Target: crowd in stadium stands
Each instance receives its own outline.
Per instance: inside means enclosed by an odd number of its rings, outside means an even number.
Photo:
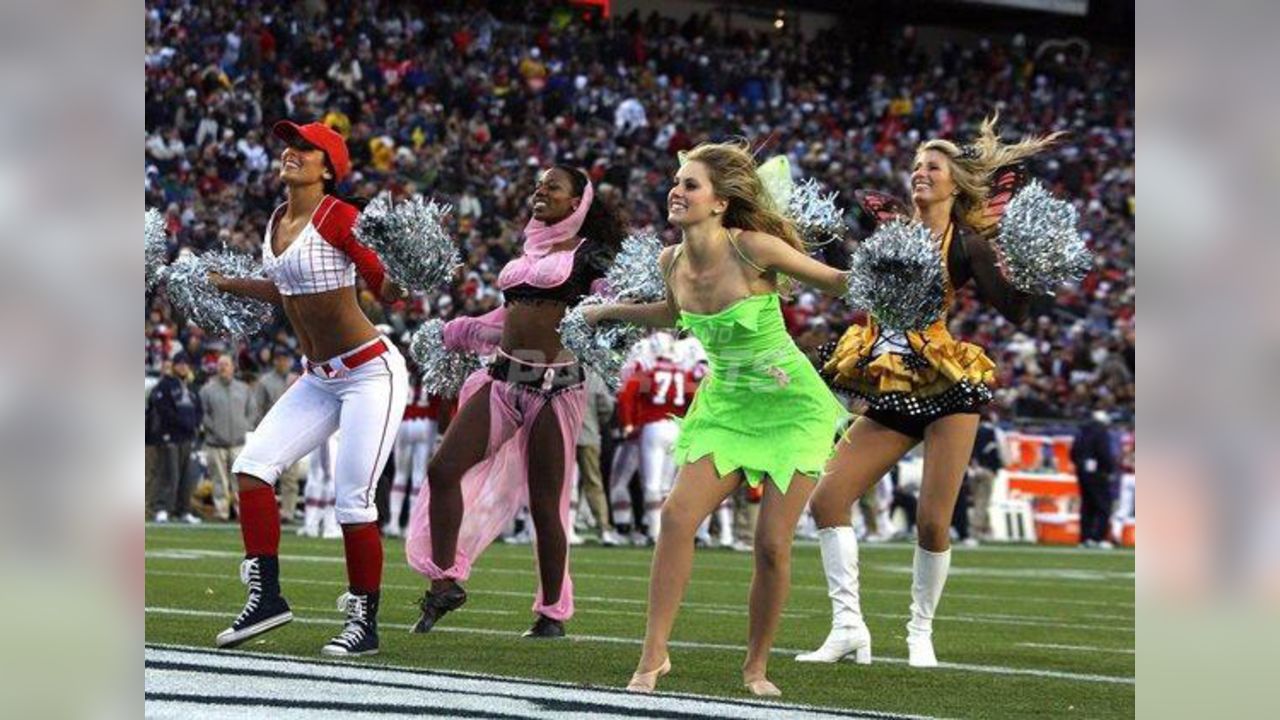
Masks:
[[[367,199],[382,190],[418,192],[452,204],[465,266],[455,286],[385,307],[364,291],[361,300],[371,318],[402,339],[426,318],[480,313],[499,303],[495,274],[517,249],[535,173],[556,161],[587,168],[604,197],[620,206],[632,228],[651,227],[676,241],[662,210],[679,149],[737,134],[765,144],[761,157],[786,152],[800,176],[818,178],[849,209],[850,241],[866,235],[866,224],[852,200],[854,190],[871,187],[905,197],[913,150],[921,140],[939,135],[964,140],[982,117],[998,110],[1007,135],[1067,130],[1070,136],[1030,170],[1057,194],[1074,200],[1097,264],[1081,286],[1039,301],[1030,321],[1013,326],[971,295],[962,295],[952,331],[989,349],[1000,371],[1002,417],[1078,420],[1101,408],[1122,421],[1132,418],[1135,391],[1134,110],[1133,57],[1046,39],[939,40],[926,49],[913,28],[864,36],[837,30],[809,41],[783,33],[729,33],[708,15],[679,22],[654,16],[588,22],[559,3],[535,3],[266,2],[243,4],[149,0],[146,7],[145,204],[165,211],[175,254],[226,246],[259,256],[268,214],[284,197],[276,175],[280,145],[266,130],[276,119],[323,120],[347,137],[356,172],[340,190]],[[146,371],[153,373],[180,351],[191,359],[197,387],[216,373],[217,356],[228,351],[246,379],[269,370],[273,348],[297,347],[282,317],[268,332],[227,345],[174,315],[161,291],[146,298]],[[786,303],[787,325],[803,349],[816,348],[858,319],[841,301],[801,290]]]

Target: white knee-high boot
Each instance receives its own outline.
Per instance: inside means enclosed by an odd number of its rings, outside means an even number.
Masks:
[[[913,567],[911,618],[907,625],[907,641],[909,653],[909,665],[915,667],[936,667],[938,663],[932,643],[932,623],[948,574],[951,558],[951,548],[941,552],[933,552],[917,546],[914,553]]]
[[[868,664],[872,662],[871,637],[864,621],[860,607],[858,565],[858,546],[855,530],[850,526],[818,529],[821,554],[832,606],[832,629],[823,645],[814,652],[797,655],[796,661],[833,663],[850,654],[854,654],[857,664]]]

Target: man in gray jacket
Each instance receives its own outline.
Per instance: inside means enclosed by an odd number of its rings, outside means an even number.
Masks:
[[[256,414],[253,397],[248,385],[234,377],[235,367],[231,357],[224,354],[217,359],[217,374],[200,391],[200,399],[205,411],[202,425],[206,458],[213,487],[215,513],[219,519],[229,520],[231,507],[237,502],[237,489],[232,480],[231,467],[243,447],[246,435]]]
[[[588,368],[586,372],[587,405],[584,414],[584,420],[577,437],[577,461],[581,497],[585,498],[599,528],[601,545],[620,545],[620,539],[615,532],[611,523],[600,463],[601,447],[600,425],[607,423],[612,415],[616,401],[597,372]]]
[[[252,425],[256,428],[271,408],[299,376],[293,369],[294,359],[292,352],[287,346],[278,345],[272,349],[272,369],[260,376],[254,388],[255,408],[256,412]],[[297,508],[299,486],[303,473],[301,460],[287,468],[276,481],[280,492],[280,513],[282,522],[288,524],[294,521]]]

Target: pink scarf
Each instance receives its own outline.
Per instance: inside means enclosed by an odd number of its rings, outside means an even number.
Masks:
[[[572,270],[576,247],[571,251],[552,252],[552,246],[576,236],[584,221],[594,197],[593,187],[588,180],[577,208],[572,214],[552,225],[548,225],[536,219],[530,219],[524,230],[523,255],[507,263],[498,277],[498,286],[503,289],[526,284],[541,288],[555,287],[567,280]]]

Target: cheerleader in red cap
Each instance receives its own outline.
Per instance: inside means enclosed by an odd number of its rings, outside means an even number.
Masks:
[[[324,654],[339,656],[371,655],[378,651],[377,616],[383,557],[374,498],[375,486],[393,448],[408,394],[407,366],[393,343],[379,333],[357,304],[356,275],[388,302],[404,294],[387,276],[377,254],[357,241],[352,231],[360,210],[335,196],[335,187],[351,170],[344,138],[322,123],[299,125],[284,120],[274,125],[274,134],[288,144],[281,156],[280,178],[287,187],[287,201],[274,211],[264,233],[263,266],[269,279],[210,277],[219,290],[282,305],[304,352],[304,373],[268,412],[232,466],[239,484],[240,520],[245,549],[240,578],[248,585],[248,599],[242,611],[216,639],[218,647],[232,647],[292,620],[292,613],[280,590],[278,555],[280,523],[273,486],[281,473],[340,429],[341,438],[335,462],[337,518],[343,529],[349,590],[338,599],[347,617],[342,631],[321,649]]]

